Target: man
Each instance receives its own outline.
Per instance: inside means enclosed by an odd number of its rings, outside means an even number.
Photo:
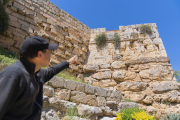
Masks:
[[[54,66],[50,67],[47,69],[41,69],[41,67],[48,67],[49,65],[51,54],[50,56],[50,51],[52,50],[56,50],[59,46],[55,44],[49,44],[43,37],[35,36],[29,38],[22,43],[20,50],[20,60],[16,61],[14,64],[7,67],[1,72],[0,73],[0,120],[40,120],[41,114],[43,95],[43,84],[48,81],[55,75],[64,69],[69,67],[69,64],[76,64],[76,56],[72,57],[69,61],[66,61]]]

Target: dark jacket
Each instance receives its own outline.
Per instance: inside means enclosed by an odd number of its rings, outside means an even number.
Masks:
[[[0,73],[0,120],[40,120],[41,114],[41,110],[43,99],[43,84],[49,80],[55,75],[64,69],[69,67],[69,63],[66,61],[59,64],[51,67],[47,69],[40,69],[40,71],[35,74],[34,75],[35,68],[35,64],[33,64],[22,58],[21,59],[17,61],[14,64],[7,67],[1,72]]]

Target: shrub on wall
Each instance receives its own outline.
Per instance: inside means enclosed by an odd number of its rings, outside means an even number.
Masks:
[[[95,39],[95,40],[97,47],[99,47],[105,44],[107,40],[107,37],[105,33],[100,33],[102,34],[97,35]]]
[[[0,32],[1,36],[4,32],[6,32],[7,29],[8,31],[9,20],[9,16],[6,12],[5,10],[6,6],[9,1],[10,0],[2,0],[4,1],[0,0]]]
[[[148,25],[141,25],[140,28],[141,33],[146,34],[151,34],[152,32],[151,27]]]
[[[167,114],[162,118],[159,120],[180,120],[180,113],[178,114]]]
[[[116,33],[115,33],[113,38],[113,42],[115,46],[115,48],[119,47],[120,45],[120,36]]]

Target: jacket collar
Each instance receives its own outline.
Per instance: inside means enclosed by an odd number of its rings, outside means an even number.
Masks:
[[[29,61],[22,57],[20,57],[20,60],[28,72],[32,75],[34,75],[34,73],[36,65],[32,63],[29,62]]]

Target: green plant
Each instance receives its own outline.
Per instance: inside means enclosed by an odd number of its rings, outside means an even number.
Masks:
[[[163,118],[162,116],[161,120],[180,120],[180,113],[178,114],[166,114]]]
[[[113,38],[113,42],[115,46],[115,48],[119,47],[120,45],[120,36],[116,33],[115,33]]]
[[[18,60],[19,57],[13,53],[7,50],[2,47],[0,47],[0,66],[6,66],[10,65],[14,63]]]
[[[99,47],[103,45],[107,42],[107,37],[105,33],[100,33],[102,34],[97,35],[95,39],[95,40],[97,47]]]
[[[174,73],[174,75],[178,82],[180,82],[180,71],[175,70]]]
[[[168,105],[170,105],[170,102],[168,101],[164,101],[161,103]]]
[[[2,0],[4,1],[0,0],[0,17],[1,15],[0,20],[0,33],[1,35],[8,30],[9,22],[9,16],[6,12],[5,10],[6,6],[9,1],[10,0]]]
[[[132,34],[131,32],[131,37],[135,39],[136,38],[138,38],[138,33],[133,32]]]
[[[133,108],[127,108],[122,110],[117,114],[117,118],[114,120],[156,120],[156,118],[148,114],[143,110],[137,107]]]
[[[66,116],[69,116],[65,119],[67,120],[71,120],[74,116],[78,116],[78,112],[76,107],[72,107],[74,108],[67,108],[66,112]]]
[[[146,34],[151,34],[152,32],[151,27],[148,25],[141,25],[140,28],[141,33]]]

